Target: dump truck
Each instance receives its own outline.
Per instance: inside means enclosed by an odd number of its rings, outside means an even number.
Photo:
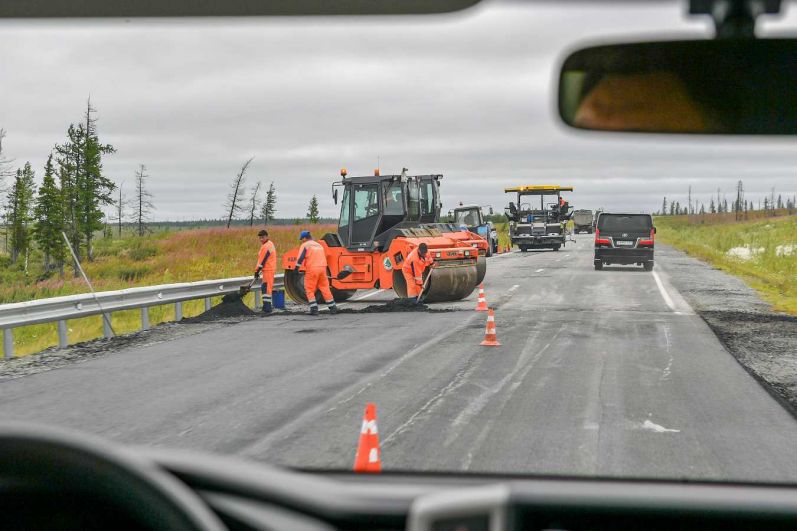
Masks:
[[[594,228],[594,221],[595,219],[591,210],[582,209],[573,211],[572,217],[573,225],[573,233],[585,232],[592,233]]]
[[[491,256],[498,251],[498,234],[492,222],[486,219],[484,212],[484,207],[477,205],[465,205],[461,204],[457,207],[448,213],[449,217],[453,220],[453,225],[460,228],[465,227],[470,232],[476,234],[487,242],[485,253],[487,257]],[[493,213],[492,207],[487,207],[490,214]]]
[[[533,249],[547,248],[557,251],[567,242],[567,223],[572,213],[571,207],[562,196],[562,192],[572,192],[574,188],[557,185],[527,185],[518,187],[506,188],[504,192],[516,194],[516,203],[511,201],[505,211],[506,215],[509,221],[509,234],[512,245],[517,247],[523,252]]]
[[[439,182],[443,175],[408,176],[405,168],[400,175],[380,175],[377,170],[373,176],[349,177],[345,169],[341,173],[341,180],[332,184],[332,198],[337,205],[340,189],[342,194],[337,232],[324,235],[316,240],[324,247],[333,294],[337,301],[349,299],[359,289],[393,289],[398,297],[407,297],[406,283],[401,269],[408,254],[422,243],[427,244],[434,263],[426,270],[429,276],[423,295],[425,301],[432,302],[459,300],[470,295],[486,273],[486,262],[479,254],[480,238],[476,234],[458,230],[439,222],[440,210]],[[296,264],[299,252],[298,247],[286,252],[282,258],[285,290],[294,301],[307,303],[304,285],[304,274]]]

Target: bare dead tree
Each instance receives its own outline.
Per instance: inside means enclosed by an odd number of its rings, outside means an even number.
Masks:
[[[245,174],[254,157],[252,157],[244,163],[230,185],[230,191],[227,197],[227,201],[225,204],[225,209],[228,213],[226,227],[229,228],[232,221],[236,215],[240,214],[243,210],[242,201],[242,197],[245,192]]]
[[[109,219],[117,224],[118,232],[118,237],[121,238],[123,222],[127,215],[127,209],[129,206],[129,202],[123,193],[123,188],[124,182],[122,182],[117,189],[118,194],[114,206],[114,215],[109,218]]]
[[[258,181],[252,193],[250,200],[250,216],[249,220],[250,224],[250,228],[254,223],[255,213],[259,207],[260,203],[260,200],[258,196],[259,190],[262,182]]]
[[[144,236],[147,231],[146,223],[152,211],[155,207],[151,200],[153,196],[150,192],[146,190],[146,180],[149,176],[145,173],[147,168],[141,163],[135,174],[136,189],[135,204],[135,213],[134,213],[138,236]]]

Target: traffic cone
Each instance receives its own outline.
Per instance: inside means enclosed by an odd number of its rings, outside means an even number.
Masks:
[[[483,284],[479,284],[479,291],[477,307],[476,306],[475,311],[488,311],[488,308],[483,287]]]
[[[381,456],[376,419],[376,404],[367,402],[366,406],[353,470],[360,473],[377,473],[381,472]]]
[[[479,344],[482,346],[501,346],[500,342],[497,340],[496,329],[494,317],[494,310],[489,309],[484,340]]]

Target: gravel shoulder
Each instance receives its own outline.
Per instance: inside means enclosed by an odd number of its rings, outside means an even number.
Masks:
[[[772,311],[767,303],[761,300],[755,291],[740,279],[727,274],[703,262],[669,246],[658,244],[657,249],[657,267],[661,267],[668,275],[671,283],[706,322],[730,353],[777,399],[797,417],[797,317]]]

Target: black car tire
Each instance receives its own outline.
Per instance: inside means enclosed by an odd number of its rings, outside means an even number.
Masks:
[[[654,267],[654,262],[652,261],[648,261],[650,262],[645,262],[643,265],[645,271],[653,271]]]
[[[553,251],[559,251],[561,246],[560,245],[556,245],[552,247]]]
[[[520,251],[526,253],[528,249],[528,247],[524,245],[521,245],[520,247]]]
[[[602,270],[603,268],[603,262],[599,261],[594,261],[594,269],[598,271]]]

